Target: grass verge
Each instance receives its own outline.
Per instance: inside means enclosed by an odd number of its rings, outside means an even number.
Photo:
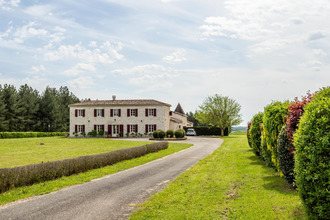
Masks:
[[[56,180],[42,183],[35,184],[31,186],[19,187],[0,194],[0,205],[1,205],[18,200],[38,195],[42,195],[59,190],[65,187],[86,182],[111,174],[131,168],[151,161],[165,156],[174,153],[192,146],[191,144],[177,143],[169,143],[169,148],[155,153],[151,153],[141,157],[130,160],[120,162],[113,165],[102,168],[93,170],[75,175],[60,178]]]
[[[45,138],[32,138],[10,139],[2,139],[0,143],[0,168],[12,167],[51,161],[66,159],[87,155],[91,155],[108,152],[120,149],[134,147],[144,145],[152,142],[138,141],[128,141],[99,138],[77,138],[55,137],[47,137]],[[39,144],[43,143],[43,145]]]
[[[254,155],[252,150],[247,143],[246,136],[242,135],[231,135],[228,137],[224,137],[224,144],[211,155],[202,160],[190,169],[182,174],[166,188],[161,192],[154,195],[146,202],[139,207],[142,207],[131,215],[131,219],[306,219],[303,209],[301,201],[296,190],[292,188],[271,168],[266,167],[263,161],[258,157]]]

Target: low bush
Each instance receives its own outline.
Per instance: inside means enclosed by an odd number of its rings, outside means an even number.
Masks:
[[[158,133],[159,135],[159,130],[154,131],[152,134],[154,139],[155,138],[159,138]]]
[[[297,131],[294,135],[294,143],[296,151],[295,156],[295,163],[296,181],[299,193],[304,205],[306,211],[310,219],[329,219],[330,213],[330,193],[329,195],[330,183],[329,179],[330,177],[330,118],[330,87],[321,89],[314,97],[313,100],[304,107],[304,113],[300,120]]]
[[[98,135],[103,136],[104,135],[104,131],[102,129],[98,131]]]
[[[175,137],[174,136],[174,131],[172,130],[167,130],[166,133],[166,137],[171,138]]]
[[[184,138],[185,136],[185,131],[183,129],[179,129],[175,131],[174,134],[176,138]]]
[[[249,132],[249,137],[251,146],[255,154],[258,156],[262,154],[261,151],[261,125],[263,122],[263,113],[259,113],[255,115],[252,120]]]
[[[20,138],[27,138],[40,137],[44,137],[61,136],[67,136],[68,134],[68,132],[0,132],[0,139]]]
[[[93,130],[87,133],[89,134],[87,135],[95,137],[97,136],[97,131],[95,130]]]
[[[158,138],[160,139],[164,139],[165,135],[165,132],[163,130],[159,130],[158,133]]]
[[[143,155],[168,148],[168,142],[157,142],[159,143],[154,143],[137,147],[122,149],[105,153],[94,155],[83,156],[75,158],[62,160],[43,163],[11,168],[4,168],[0,169],[0,193],[1,193],[15,187],[30,185],[35,183],[42,182],[59,178],[63,176],[67,176],[106,166],[111,165],[120,161],[127,160],[143,156]]]
[[[289,150],[293,148],[293,145],[289,139],[288,135],[287,134],[287,125],[285,124],[282,128],[279,135],[278,144],[279,165],[280,169],[283,174],[283,175],[287,182],[291,185],[294,183],[294,177],[295,179],[294,172],[294,153]]]

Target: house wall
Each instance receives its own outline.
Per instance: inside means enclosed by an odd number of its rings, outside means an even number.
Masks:
[[[187,116],[176,112],[172,112],[172,116],[170,116],[174,119],[178,119],[176,120],[182,121],[180,123],[172,121],[170,121],[170,129],[175,131],[175,130],[179,129],[183,129],[183,127],[187,126],[188,122],[187,120]]]
[[[70,136],[73,136],[73,132],[75,132],[75,125],[85,125],[85,130],[86,134],[94,129],[94,125],[104,125],[104,131],[108,132],[108,125],[123,125],[123,130],[124,136],[127,132],[127,125],[138,125],[138,133],[145,133],[146,131],[145,125],[147,124],[151,125],[156,124],[157,129],[165,130],[169,129],[169,116],[170,107],[168,106],[111,106],[87,106],[83,107],[70,107]],[[110,117],[110,109],[121,109],[121,117],[117,116]],[[127,109],[138,109],[138,116],[127,116]],[[104,109],[104,117],[100,116],[94,117],[94,109]],[[156,109],[156,116],[150,116],[150,114],[147,118],[145,113],[146,109]],[[81,116],[75,117],[75,110],[77,109],[85,110],[85,117]]]

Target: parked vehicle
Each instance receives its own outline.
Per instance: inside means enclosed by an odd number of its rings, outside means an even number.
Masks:
[[[188,128],[186,134],[186,136],[196,136],[196,133],[194,129],[192,128]]]

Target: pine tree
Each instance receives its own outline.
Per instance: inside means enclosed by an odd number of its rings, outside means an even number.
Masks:
[[[11,85],[5,84],[3,90],[2,89],[3,97],[3,102],[5,106],[4,120],[3,123],[4,130],[10,132],[19,130],[19,114],[18,114],[20,110],[18,107],[18,96],[17,91],[15,87]]]
[[[4,102],[3,91],[1,84],[0,87],[0,131],[5,131],[4,121],[5,121],[6,108],[4,107],[6,107]]]

